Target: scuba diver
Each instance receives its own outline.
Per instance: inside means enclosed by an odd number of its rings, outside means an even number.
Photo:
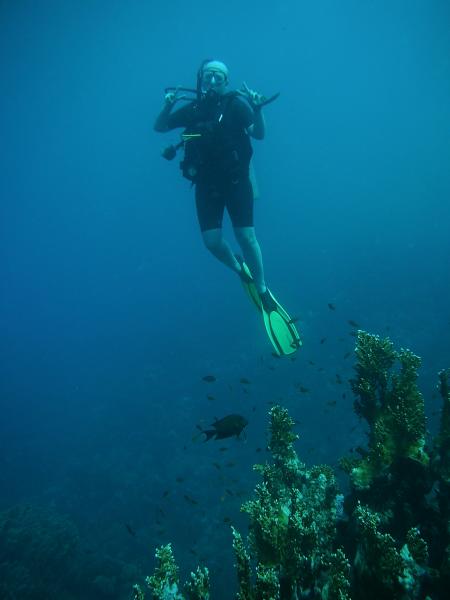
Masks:
[[[260,246],[256,237],[253,219],[254,197],[250,163],[253,152],[250,137],[261,141],[265,135],[265,124],[262,108],[277,98],[279,94],[267,98],[243,85],[241,90],[228,91],[229,71],[226,65],[221,61],[209,59],[202,62],[198,71],[196,89],[176,87],[166,88],[164,105],[154,124],[154,131],[165,132],[178,128],[184,129],[180,143],[175,146],[171,145],[163,151],[163,156],[170,160],[174,158],[178,149],[183,148],[184,156],[180,164],[182,173],[195,187],[195,198],[198,221],[205,246],[220,261],[240,276],[243,286],[258,309],[262,314],[268,335],[278,355],[292,354],[302,344],[293,321],[277,301],[266,285]],[[222,233],[222,224],[225,207],[229,215],[235,236],[244,257],[234,254]],[[173,111],[174,106],[180,101],[188,101],[185,105]]]

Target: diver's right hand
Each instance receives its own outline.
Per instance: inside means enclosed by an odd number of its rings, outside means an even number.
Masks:
[[[168,92],[165,96],[164,100],[166,105],[171,107],[175,105],[177,101],[182,99],[186,97],[186,94],[179,94],[178,87],[176,90],[172,92]]]

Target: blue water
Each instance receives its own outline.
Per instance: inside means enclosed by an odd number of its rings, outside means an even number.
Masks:
[[[450,7],[447,1],[338,2],[191,2],[97,1],[86,3],[47,0],[0,4],[0,404],[0,511],[26,503],[63,517],[77,528],[78,593],[64,562],[58,598],[126,598],[131,584],[154,569],[153,548],[171,540],[184,577],[201,560],[210,567],[215,599],[228,599],[234,575],[229,519],[245,533],[248,520],[238,511],[258,480],[250,467],[264,458],[269,403],[281,402],[299,422],[298,454],[307,464],[331,463],[367,438],[353,413],[349,379],[352,375],[354,341],[348,319],[413,351],[424,359],[419,377],[433,433],[439,401],[435,394],[438,370],[450,367],[450,233]],[[254,163],[261,197],[256,202],[256,231],[262,247],[268,285],[291,313],[299,316],[304,345],[294,360],[275,360],[260,319],[244,295],[237,277],[208,255],[198,231],[192,191],[176,165],[160,158],[161,147],[179,141],[176,131],[163,136],[151,130],[167,85],[194,86],[197,66],[206,57],[217,57],[229,65],[233,88],[245,83],[266,95],[281,91],[280,98],[266,109],[267,135],[263,142],[254,141]],[[249,419],[246,441],[193,441],[197,426],[236,411]],[[42,541],[40,551],[47,562],[54,556]],[[213,384],[201,380],[207,373],[217,376]],[[296,383],[310,390],[299,394]]]

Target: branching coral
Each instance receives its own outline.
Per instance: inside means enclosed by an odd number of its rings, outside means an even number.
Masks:
[[[366,420],[369,426],[369,451],[350,472],[353,484],[360,489],[367,489],[375,477],[381,474],[395,462],[402,459],[412,460],[427,466],[429,458],[425,450],[425,419],[423,398],[417,387],[417,372],[421,359],[405,348],[397,352],[390,341],[358,330],[356,352],[357,357],[356,378],[351,380],[352,388],[357,397],[354,404],[355,412]]]
[[[190,579],[185,585],[186,596],[182,594],[179,589],[179,570],[174,558],[171,545],[170,543],[157,549],[155,555],[158,562],[157,566],[153,575],[146,578],[146,582],[151,591],[153,598],[160,600],[203,600],[209,600],[209,570],[205,567],[197,567],[196,571],[190,573]],[[134,594],[134,600],[145,600],[145,594],[139,585],[136,584],[133,588]]]
[[[439,433],[435,440],[434,446],[435,462],[435,466],[441,481],[446,485],[450,486],[450,386],[449,382],[450,376],[450,369],[439,371],[439,390],[443,402],[441,414],[441,420]]]
[[[355,515],[359,529],[359,541],[357,553],[354,562],[355,585],[357,596],[369,599],[377,599],[383,597],[395,599],[410,598],[423,598],[421,583],[423,578],[427,573],[426,563],[428,558],[428,549],[417,528],[411,529],[407,535],[407,542],[399,549],[395,540],[392,535],[380,531],[381,518],[378,514],[359,504],[355,511]]]
[[[326,466],[308,469],[299,460],[292,444],[298,437],[292,430],[294,423],[285,409],[275,405],[270,412],[270,439],[269,446],[274,460],[273,464],[259,465],[255,468],[261,473],[263,481],[256,486],[256,498],[244,504],[242,510],[250,515],[250,527],[249,542],[252,556],[257,563],[257,569],[268,568],[277,568],[280,588],[280,598],[289,598],[298,591],[304,593],[312,589],[328,569],[335,532],[337,489],[333,472]],[[243,598],[250,597],[247,591],[248,584],[245,576]],[[241,550],[241,565],[245,563]]]
[[[294,448],[298,436],[293,432],[294,422],[285,409],[276,405],[270,410],[269,443],[272,461],[254,467],[261,477],[253,498],[242,505],[241,510],[249,515],[249,534],[245,543],[237,530],[232,528],[238,583],[237,600],[297,600],[302,597],[317,600],[371,600],[389,598],[400,600],[426,598],[431,589],[436,600],[447,596],[450,579],[450,549],[448,525],[450,486],[450,371],[440,372],[440,389],[444,404],[440,431],[435,441],[432,464],[425,449],[425,422],[423,398],[417,387],[417,373],[421,360],[407,349],[396,352],[390,340],[358,331],[356,375],[351,382],[356,398],[354,406],[356,413],[367,421],[369,428],[368,450],[358,449],[361,458],[342,460],[353,484],[342,506],[343,495],[338,494],[334,473],[329,466],[306,467],[299,459]],[[178,589],[178,573],[170,545],[160,549],[157,555],[159,563],[154,576],[147,579],[155,598],[167,600],[185,599]],[[209,577],[206,569],[197,569],[185,587],[188,600],[206,600],[209,596]],[[439,501],[429,505],[427,497],[433,492]],[[135,587],[135,600],[144,599],[140,588]]]

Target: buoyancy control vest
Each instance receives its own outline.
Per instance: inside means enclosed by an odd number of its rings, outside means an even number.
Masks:
[[[239,94],[236,92],[230,92],[218,98],[207,98],[193,104],[193,123],[186,128],[182,135],[184,142],[184,157],[180,164],[183,176],[196,184],[199,180],[220,179],[236,182],[242,177],[248,175],[249,164],[252,153],[252,149],[247,133],[243,130],[239,131],[230,118],[232,105]]]

